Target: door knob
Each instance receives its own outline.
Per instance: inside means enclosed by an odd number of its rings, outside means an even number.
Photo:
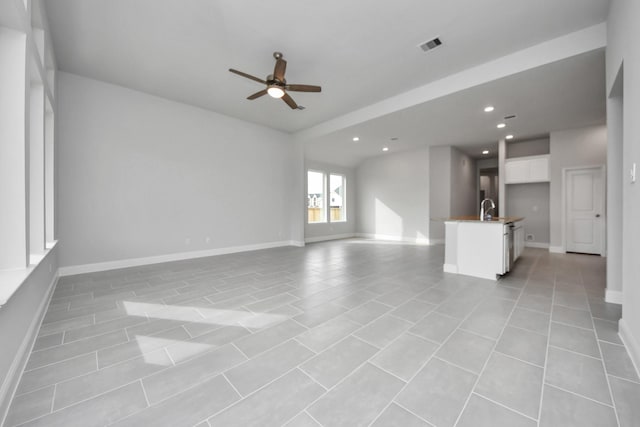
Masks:
[[[598,218],[602,215],[599,214],[594,215],[597,217],[595,218]]]

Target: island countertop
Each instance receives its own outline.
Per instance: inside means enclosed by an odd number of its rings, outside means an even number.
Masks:
[[[478,216],[469,215],[471,216],[459,216],[447,218],[444,219],[445,222],[466,222],[489,223],[498,223],[507,224],[516,222],[521,221],[525,219],[524,217],[493,217],[489,220],[483,221],[482,222]]]

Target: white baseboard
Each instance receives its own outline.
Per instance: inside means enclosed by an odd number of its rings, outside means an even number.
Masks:
[[[430,244],[433,245],[445,244],[445,239],[429,239]]]
[[[4,381],[0,388],[0,425],[3,425],[9,409],[9,405],[14,396],[23,373],[36,340],[39,329],[51,299],[59,277],[57,272],[53,277],[44,296],[37,309],[21,344],[10,366]]]
[[[279,241],[277,242],[272,242],[249,245],[220,248],[197,251],[186,252],[138,258],[79,265],[60,267],[59,272],[59,276],[65,276],[126,268],[167,262],[220,255],[287,246],[304,246],[304,242],[294,241]]]
[[[525,247],[537,248],[546,249],[550,249],[549,243],[533,242],[525,242]]]
[[[290,242],[289,240],[289,245],[292,246],[299,247],[303,247],[305,246],[305,242],[303,241],[299,241],[291,240]]]
[[[325,241],[343,239],[356,237],[356,233],[347,233],[343,234],[329,235],[313,237],[305,238],[305,243],[311,243]]]
[[[443,271],[447,273],[451,273],[456,274],[458,273],[458,270],[457,265],[451,264],[444,264],[443,267]]]
[[[430,245],[429,239],[425,238],[409,238],[401,236],[393,235],[376,234],[368,233],[356,233],[357,237],[372,239],[377,240],[382,240],[407,243],[418,245]]]
[[[554,253],[566,253],[566,252],[562,246],[549,246],[549,252]]]
[[[632,334],[627,323],[624,318],[619,320],[619,335],[624,344],[631,359],[637,374],[640,376],[640,344],[635,338]]]
[[[605,300],[607,303],[622,304],[623,302],[623,295],[622,291],[615,291],[607,289],[605,291]]]

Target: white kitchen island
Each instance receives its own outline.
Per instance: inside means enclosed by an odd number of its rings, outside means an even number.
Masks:
[[[501,275],[506,274],[521,252],[524,246],[524,231],[522,227],[524,218],[516,217],[498,217],[485,221],[480,221],[478,217],[454,217],[445,220],[445,260],[443,268],[445,272],[472,276],[486,279],[495,280]]]

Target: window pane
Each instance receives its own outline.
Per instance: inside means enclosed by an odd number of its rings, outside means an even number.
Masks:
[[[308,171],[307,183],[308,187],[308,222],[311,223],[326,222],[325,207],[325,175],[320,172]]]
[[[330,196],[330,213],[331,211],[330,219],[332,222],[339,221],[346,221],[346,211],[345,207],[346,197],[345,184],[346,184],[344,176],[340,175],[330,175],[330,182],[329,186]]]

